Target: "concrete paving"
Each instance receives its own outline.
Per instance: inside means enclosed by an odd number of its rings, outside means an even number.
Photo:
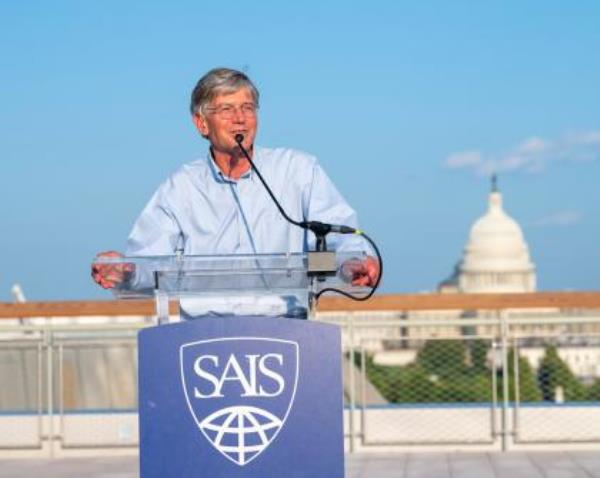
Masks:
[[[465,453],[356,454],[346,456],[346,478],[539,478],[600,478],[600,450],[598,451],[554,452]],[[63,478],[138,478],[137,457],[103,457],[101,458],[87,458],[44,460],[36,459],[0,460],[0,478],[38,478],[42,477]]]

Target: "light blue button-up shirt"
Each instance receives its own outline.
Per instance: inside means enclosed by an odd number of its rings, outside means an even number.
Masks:
[[[206,159],[202,159],[183,166],[169,177],[157,190],[135,223],[127,242],[126,256],[169,255],[181,250],[186,255],[244,254],[302,252],[314,247],[314,235],[287,222],[281,215],[256,174],[251,170],[235,181],[222,174],[209,152]],[[282,148],[272,149],[255,147],[253,160],[288,215],[297,221],[312,220],[358,227],[356,213],[345,201],[313,156],[295,150]],[[358,251],[365,248],[362,240],[356,236],[329,234],[326,239],[330,249]]]

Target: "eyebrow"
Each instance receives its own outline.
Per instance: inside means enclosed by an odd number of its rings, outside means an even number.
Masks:
[[[254,106],[256,104],[253,102],[244,102],[239,104],[231,103],[225,103],[219,104],[213,107],[214,108],[216,108],[226,106],[237,106],[237,105],[241,106],[250,105]]]

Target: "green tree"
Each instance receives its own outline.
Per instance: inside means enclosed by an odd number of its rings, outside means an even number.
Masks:
[[[585,400],[587,395],[585,387],[575,376],[564,361],[558,356],[557,347],[550,345],[545,348],[545,355],[540,364],[538,371],[538,380],[544,400],[549,400],[554,401],[557,388],[562,387],[565,401],[581,400]]]
[[[596,379],[592,385],[590,387],[587,392],[587,400],[594,401],[600,401],[600,379]]]
[[[487,373],[487,357],[490,347],[489,342],[485,341],[481,339],[475,339],[470,342],[469,350],[470,354],[470,358],[471,366],[475,372],[480,373]]]
[[[531,366],[525,357],[518,356],[518,371],[519,399],[521,402],[542,401],[542,394],[538,386],[538,382],[535,374]],[[515,401],[515,353],[513,348],[509,348],[507,356],[508,363],[509,389],[509,401]],[[498,378],[497,382],[499,397],[503,392],[503,375],[501,369],[498,373]]]
[[[466,360],[466,347],[463,341],[455,340],[432,340],[426,342],[422,349],[417,354],[416,362],[424,368],[428,373],[436,375],[446,379],[465,373],[467,369]]]
[[[366,368],[368,378],[386,399],[393,403],[478,402],[491,401],[491,376],[485,365],[485,358],[487,354],[487,347],[484,342],[476,346],[475,353],[469,349],[471,366],[467,365],[467,348],[464,342],[456,340],[427,341],[418,353],[414,363],[404,366],[389,367],[374,364],[371,357],[367,357]]]
[[[466,373],[461,375],[457,376],[452,379],[448,379],[441,382],[440,401],[445,402],[457,402],[461,403],[478,402],[488,402],[492,400],[492,391],[491,376],[488,374]]]
[[[396,403],[424,403],[437,402],[441,401],[440,390],[439,385],[432,376],[425,371],[419,364],[411,364],[402,368],[399,371],[395,400]]]
[[[366,370],[368,378],[371,382],[387,400],[393,403],[413,403],[439,401],[437,398],[439,394],[437,385],[428,373],[419,364],[410,364],[404,367],[396,366],[385,366],[374,364],[372,357],[367,357],[366,364]]]

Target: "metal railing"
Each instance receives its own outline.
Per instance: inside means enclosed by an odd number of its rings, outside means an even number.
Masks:
[[[583,446],[600,443],[600,314],[596,310],[597,297],[581,307],[553,308],[554,298],[547,303],[532,301],[541,307],[496,309],[488,307],[477,311],[469,303],[460,309],[379,310],[323,310],[317,320],[338,324],[342,329],[346,441],[349,452],[379,448],[452,447],[508,450],[534,446]],[[48,455],[61,450],[131,448],[137,447],[136,377],[137,373],[135,334],[154,320],[149,316],[101,319],[97,318],[10,320],[0,322],[0,449],[40,450]],[[29,318],[41,310],[30,305]]]
[[[347,408],[347,436],[350,450],[389,446],[485,445],[503,450],[528,445],[573,444],[600,443],[600,314],[547,311],[532,318],[521,312],[502,311],[485,317],[453,318],[464,314],[448,312],[447,317],[389,313],[333,313],[322,316],[321,320],[336,323],[342,328],[347,366],[360,372],[346,375],[345,391]]]
[[[38,325],[0,325],[0,378],[2,385],[0,392],[0,450],[42,450],[50,455],[59,450],[94,448],[137,448],[137,355],[136,332],[149,324],[146,318],[141,317],[138,324],[91,324],[80,323],[53,325],[51,318]]]

